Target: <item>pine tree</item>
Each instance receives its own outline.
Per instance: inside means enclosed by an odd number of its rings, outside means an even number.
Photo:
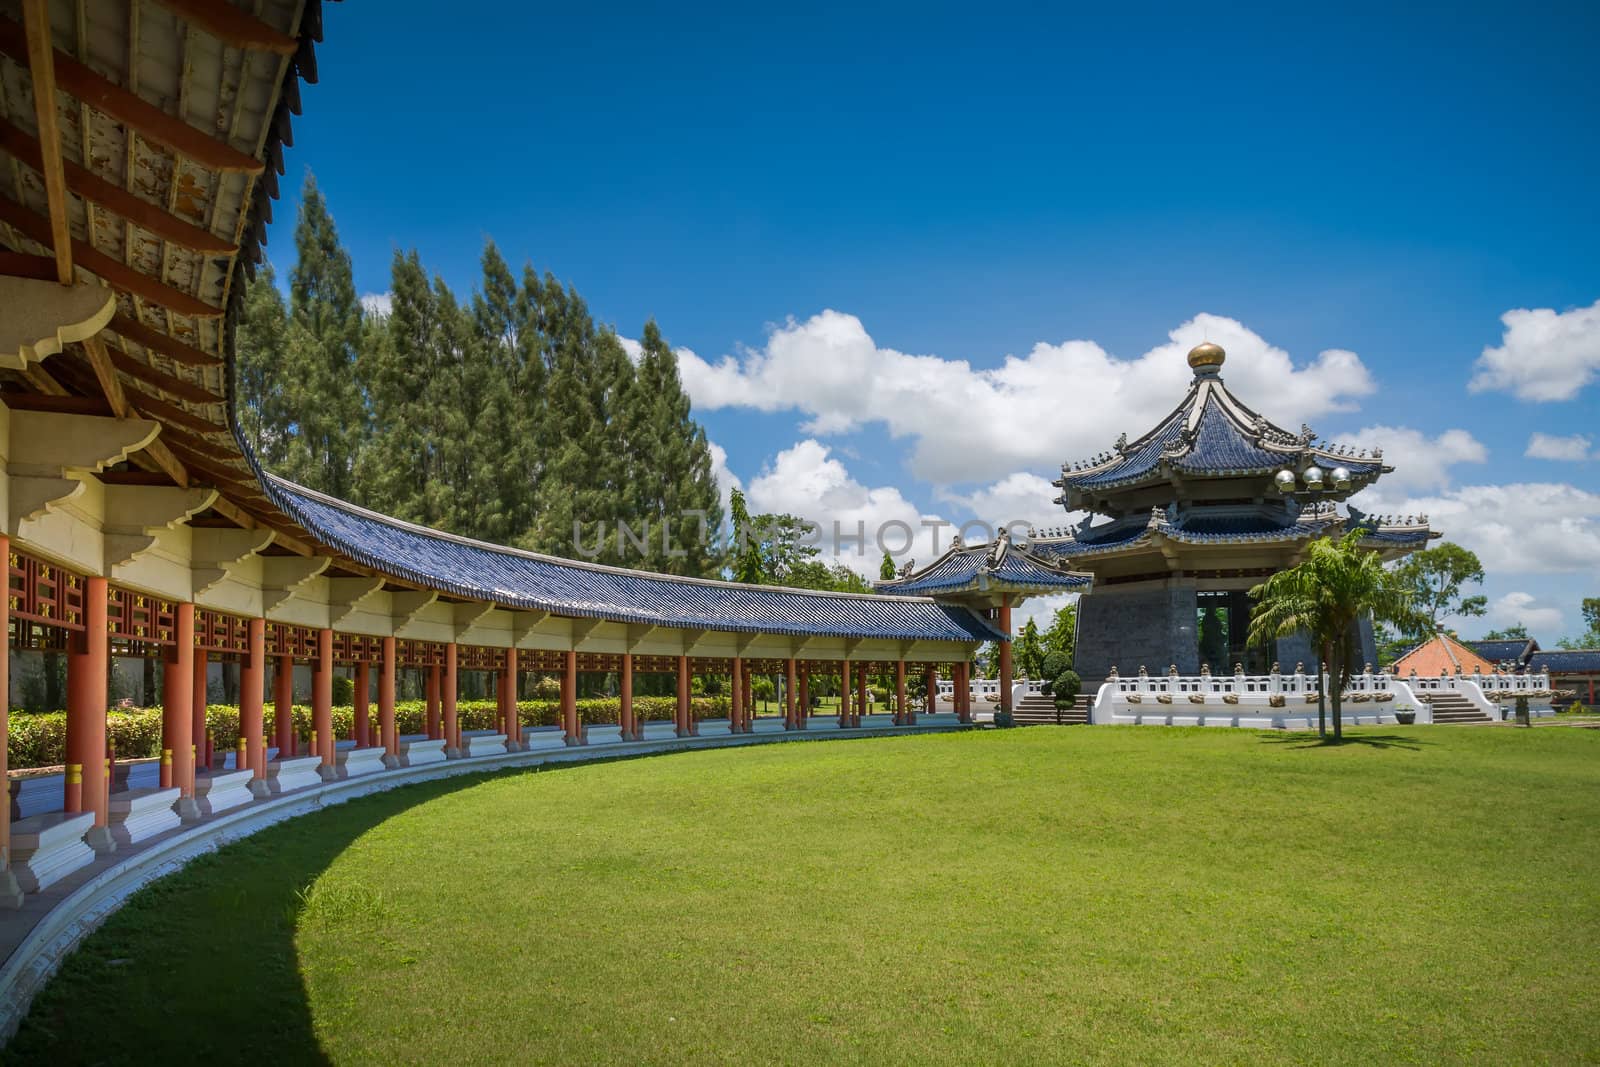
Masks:
[[[342,498],[351,497],[355,459],[366,430],[366,406],[356,375],[356,359],[361,336],[361,313],[348,254],[341,246],[330,214],[312,176],[307,172],[295,235],[297,261],[290,280],[290,324],[284,348],[285,389],[296,417],[296,431],[285,456],[285,474],[293,480]]]
[[[709,532],[721,529],[723,514],[704,429],[690,418],[690,404],[678,374],[676,358],[653,319],[646,324],[641,339],[642,354],[638,369],[639,443],[635,451],[636,513],[652,519],[651,553],[642,564],[646,569],[701,576],[714,574],[721,562]]]
[[[391,268],[391,309],[381,326],[369,330],[358,368],[371,400],[372,428],[361,451],[360,476],[371,507],[409,522],[427,522],[429,512],[424,490],[430,475],[430,440],[425,415],[425,386],[432,371],[432,351],[437,315],[435,296],[415,250],[407,254],[395,251]]]
[[[879,573],[880,580],[888,581],[894,579],[897,575],[897,570],[892,557],[889,552],[885,549],[880,566]]]
[[[284,364],[287,329],[287,312],[270,263],[265,263],[248,284],[235,336],[238,419],[244,438],[265,466],[275,470],[282,465],[293,424],[293,411],[287,398],[287,383],[291,379]]]

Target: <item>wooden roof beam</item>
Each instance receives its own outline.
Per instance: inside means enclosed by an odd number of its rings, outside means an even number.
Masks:
[[[163,238],[195,251],[207,254],[234,255],[238,248],[229,240],[179,218],[163,208],[142,199],[73,162],[62,158],[58,149],[55,155],[46,154],[41,143],[13,124],[0,118],[0,148],[47,177],[47,189],[49,180],[48,163],[53,158],[64,173],[65,186],[82,197]]]
[[[177,362],[194,366],[213,366],[222,362],[219,357],[189,345],[133,318],[119,312],[113,316],[107,328],[123,337],[155,351]]]
[[[56,82],[48,0],[23,0],[27,60],[31,74],[41,159],[39,168],[44,180],[49,204],[50,246],[54,253],[58,281],[64,285],[71,285],[74,279],[68,197],[62,161],[57,109]]]
[[[89,362],[113,412],[118,418],[139,417],[140,413],[129,402],[109,353],[102,339],[98,336],[84,340],[82,345]],[[159,437],[147,444],[143,450],[152,463],[181,487],[188,487],[190,479],[186,469]]]
[[[87,66],[59,50],[51,50],[56,86],[91,107],[120,122],[149,140],[156,142],[211,170],[259,175],[264,168],[261,161],[217,139],[203,130],[165,112],[133,93],[107,80]],[[32,63],[24,30],[8,18],[0,18],[0,52],[20,62]]]
[[[224,313],[224,308],[214,307],[191,295],[145,274],[101,252],[84,242],[71,238],[69,245],[77,265],[97,275],[112,286],[168,308],[182,315],[200,318],[220,318]],[[51,247],[53,238],[50,222],[10,199],[0,197],[0,220],[40,245]]]
[[[210,404],[218,403],[222,399],[207,389],[161,371],[132,357],[116,348],[105,345],[112,365],[121,372],[173,395],[195,403]]]
[[[268,52],[283,56],[293,55],[300,47],[297,39],[279,31],[224,0],[155,0],[158,4],[229,45],[242,49]]]

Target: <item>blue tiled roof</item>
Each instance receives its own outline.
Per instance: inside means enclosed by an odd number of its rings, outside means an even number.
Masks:
[[[992,544],[951,550],[923,570],[903,578],[874,583],[879,590],[901,594],[932,595],[987,588],[1002,590],[1013,588],[1057,592],[1087,591],[1093,577],[1060,569],[1053,562],[1013,546],[1008,542],[995,561],[996,549]]]
[[[1536,652],[1529,661],[1529,670],[1536,672],[1547,671],[1554,675],[1569,673],[1581,673],[1600,672],[1600,649],[1587,649],[1583,650],[1552,650]]]
[[[1228,393],[1219,378],[1199,377],[1176,409],[1147,434],[1103,461],[1073,470],[1064,468],[1059,485],[1065,489],[1090,490],[1137,484],[1157,476],[1164,456],[1173,469],[1185,474],[1201,476],[1224,476],[1271,473],[1309,460],[1328,468],[1345,467],[1355,482],[1373,479],[1385,470],[1379,458],[1358,456],[1351,450],[1308,443],[1311,439],[1292,435],[1267,421]],[[1186,431],[1192,422],[1195,428],[1191,438]]]
[[[1470,649],[1487,660],[1497,664],[1508,661],[1521,661],[1524,655],[1537,650],[1537,643],[1526,638],[1516,639],[1469,641],[1462,642]]]
[[[267,474],[261,482],[276,504],[323,543],[378,572],[453,594],[509,607],[621,622],[796,636],[826,636],[990,642],[1001,635],[971,610],[918,597],[824,593],[665,576],[586,564],[507,549],[406,524],[309,491]]]
[[[1194,443],[1188,453],[1174,461],[1175,468],[1188,473],[1219,472],[1274,471],[1284,466],[1285,454],[1267,451],[1242,434],[1216,401],[1209,401],[1202,412]]]
[[[1060,540],[1036,540],[1029,546],[1036,555],[1063,560],[1122,549],[1156,533],[1175,541],[1198,544],[1282,541],[1313,537],[1337,528],[1346,521],[1338,515],[1305,513],[1300,518],[1277,517],[1266,514],[1210,514],[1201,511],[1184,513],[1174,522],[1161,515],[1145,521],[1123,519],[1101,525]],[[1365,530],[1363,544],[1385,547],[1424,545],[1433,534],[1427,527],[1403,528],[1370,527]]]

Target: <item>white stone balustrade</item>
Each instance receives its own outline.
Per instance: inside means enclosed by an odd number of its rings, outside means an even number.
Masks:
[[[340,780],[378,772],[385,769],[384,759],[385,751],[382,747],[370,747],[360,748],[350,747],[336,751],[336,775]]]
[[[253,779],[253,771],[248,768],[242,770],[216,772],[196,776],[195,797],[198,808],[203,816],[215,815],[249,803],[254,797],[249,785]]]
[[[267,782],[270,793],[275,795],[312,785],[320,784],[323,780],[320,773],[321,757],[314,755],[275,760],[267,765]]]
[[[431,739],[421,735],[409,735],[401,739],[398,746],[400,766],[413,767],[433,763],[445,762],[447,758],[444,748],[446,742],[442,739]]]
[[[93,812],[68,813],[54,811],[13,822],[11,830],[11,868],[23,892],[38,892],[95,861],[96,853],[82,840],[94,825]]]
[[[178,788],[155,789],[135,789],[111,794],[109,801],[109,823],[112,839],[123,848],[178,827],[182,822],[175,808],[181,795]]]
[[[461,748],[463,758],[469,758],[488,755],[504,755],[508,751],[507,736],[503,733],[496,733],[484,731],[467,731],[462,733]]]

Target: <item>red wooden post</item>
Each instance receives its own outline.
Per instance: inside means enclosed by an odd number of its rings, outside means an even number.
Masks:
[[[365,748],[372,746],[370,715],[370,664],[364,660],[355,663],[353,693],[353,728],[357,747]]]
[[[796,660],[791,657],[786,660],[785,689],[785,730],[798,729],[800,725],[796,691],[797,673],[797,667]]]
[[[85,578],[83,593],[83,632],[72,633],[68,646],[66,749],[67,772],[64,789],[64,807],[67,812],[93,811],[95,830],[85,837],[99,853],[115,850],[108,829],[108,808],[104,763],[109,655],[107,622],[109,585],[104,577]]]
[[[691,688],[689,658],[681,654],[677,661],[677,686],[676,693],[677,699],[675,732],[678,737],[691,736],[692,730]]]
[[[619,702],[620,700],[620,712],[619,716],[623,740],[643,740],[642,726],[636,721],[633,705],[633,658],[631,653],[623,653],[621,661]]]
[[[194,606],[188,602],[176,605],[174,643],[163,649],[163,692],[162,749],[172,753],[171,763],[162,760],[160,785],[164,788],[179,787],[183,797],[193,797],[193,770],[191,758],[194,667]]]
[[[458,696],[458,645],[452,641],[446,645],[441,690],[443,725],[443,734],[448,749],[455,750],[459,749]]]
[[[582,740],[576,704],[577,672],[577,654],[575,650],[570,650],[564,653],[561,692],[562,717],[564,732],[564,743],[569,746],[576,746],[582,744]]]
[[[440,696],[440,667],[436,664],[427,667],[425,677],[425,697],[426,703],[425,732],[430,739],[437,739],[443,736],[440,730],[439,702]]]
[[[293,659],[289,655],[281,654],[276,657],[274,684],[275,741],[279,751],[279,759],[286,759],[293,755],[295,740],[293,717]]]
[[[209,768],[209,752],[207,747],[208,729],[207,717],[208,701],[208,653],[199,649],[192,649],[192,662],[193,680],[190,690],[192,714],[191,743],[200,749],[198,759],[191,758],[187,773],[188,792],[184,796],[193,796],[195,775],[201,767]],[[191,614],[190,633],[190,645],[193,646],[193,623]]]
[[[328,627],[317,630],[317,657],[313,668],[312,691],[313,729],[316,741],[314,754],[321,756],[321,765],[324,770],[331,773],[335,766],[335,738],[332,724],[333,632]]]
[[[849,661],[845,660],[840,663],[840,709],[838,726],[842,729],[848,728],[851,723],[850,717],[851,693],[851,669]]]
[[[904,659],[895,661],[895,703],[894,724],[902,726],[908,725],[909,708],[907,698],[906,675],[906,665]]]
[[[1011,636],[1012,632],[1011,607],[1011,594],[1002,594],[999,611],[998,624],[1006,639],[998,643],[999,657],[999,676],[1000,694],[999,708],[1002,713],[1008,715],[1013,711],[1012,700],[1013,673]]]
[[[518,704],[520,668],[518,650],[513,647],[507,650],[506,657],[508,677],[506,684],[507,688],[509,739],[522,746],[523,732]],[[586,743],[580,722],[580,742]]]
[[[856,670],[857,697],[852,718],[852,726],[859,728],[862,724],[862,717],[868,710],[867,689],[867,671],[863,665]]]
[[[398,765],[398,736],[395,719],[396,663],[396,638],[385,636],[382,640],[382,658],[379,681],[379,708],[380,736],[386,751],[385,763],[392,767]]]
[[[0,699],[0,783],[9,786],[8,767],[9,720],[9,667],[10,643],[9,596],[0,597],[0,634],[4,635],[4,648],[0,650],[0,694],[5,694],[5,699]],[[10,823],[9,796],[6,796],[6,809],[0,813],[0,907],[20,907],[22,900],[21,892],[9,871]],[[9,561],[10,538],[0,533],[0,560]]]
[[[744,720],[748,716],[744,705],[743,682],[743,666],[741,658],[735,657],[731,660],[730,671],[730,733],[742,733]]]
[[[252,618],[247,621],[247,650],[241,664],[240,679],[240,738],[244,748],[236,769],[243,769],[247,766],[252,770],[254,780],[264,780],[266,771],[264,726],[263,715],[266,662],[264,643],[264,619]]]
[[[801,666],[798,672],[798,728],[802,730],[806,729],[809,717],[810,704],[809,683],[809,668]]]

